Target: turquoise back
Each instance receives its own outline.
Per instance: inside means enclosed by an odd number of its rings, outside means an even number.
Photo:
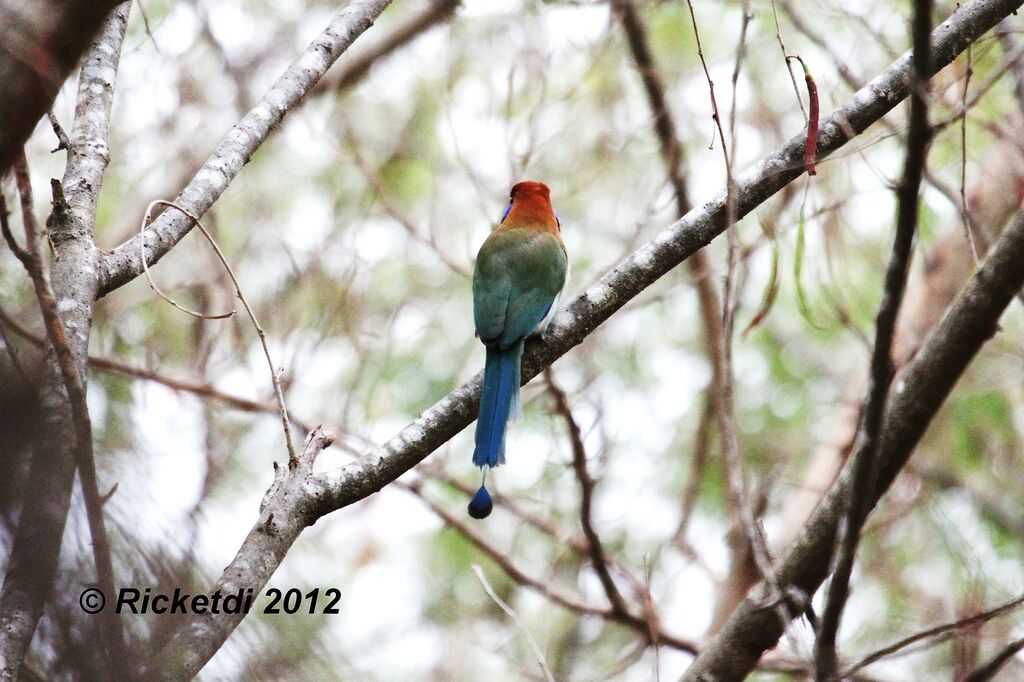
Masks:
[[[473,279],[474,317],[477,334],[485,344],[504,349],[535,332],[546,316],[565,283],[568,260],[563,246],[553,233],[524,228],[507,228],[495,231],[485,241],[478,253]]]

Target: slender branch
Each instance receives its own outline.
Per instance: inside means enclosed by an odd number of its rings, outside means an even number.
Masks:
[[[175,203],[157,199],[149,205],[144,216],[141,229],[144,234],[153,205],[164,205],[179,211],[190,218],[210,244],[219,260],[225,269],[235,289],[235,294],[241,302],[257,334],[268,365],[285,439],[286,447],[289,454],[289,466],[294,469],[297,465],[298,457],[292,441],[291,428],[279,377],[267,345],[265,332],[257,320],[234,272],[216,241],[195,215]],[[197,315],[179,306],[162,294],[149,278],[150,285],[165,299],[186,312]],[[144,253],[140,252],[140,263],[148,278],[149,272]],[[229,315],[235,314],[233,309]],[[200,313],[199,317],[207,317]]]
[[[626,625],[650,639],[652,626],[647,619],[631,614],[627,611],[618,612],[613,609],[589,605],[573,596],[566,595],[552,588],[547,581],[530,576],[512,562],[510,558],[500,551],[478,530],[478,526],[471,526],[423,494],[420,482],[406,483],[398,480],[397,485],[417,495],[436,514],[448,525],[456,530],[486,555],[498,564],[514,582],[537,592],[554,603],[576,613],[596,616]],[[658,630],[658,641],[672,648],[694,654],[698,651],[697,644],[689,640],[671,635]]]
[[[1003,666],[1017,654],[1024,649],[1024,637],[1021,637],[1011,642],[991,659],[973,672],[965,678],[965,682],[985,682],[994,678]]]
[[[967,48],[966,57],[967,61],[961,100],[960,139],[961,154],[960,172],[959,203],[963,208],[961,215],[965,238],[969,246],[973,262],[977,266],[980,261],[978,250],[974,237],[975,231],[966,192],[967,180],[967,148],[968,95],[970,83],[973,72],[973,46]]]
[[[877,485],[868,494],[869,506],[875,505],[907,462],[928,425],[971,360],[997,330],[999,317],[1024,283],[1024,268],[1018,267],[1024,256],[1024,212],[1018,212],[1004,230],[983,264],[948,309],[944,317],[902,373],[887,404],[879,439]],[[752,670],[762,652],[774,646],[783,632],[776,615],[764,609],[758,600],[748,599],[740,605],[715,639],[705,648],[687,672],[683,680],[720,679],[741,679]],[[852,469],[848,466],[822,499],[781,562],[779,572],[780,583],[813,595],[828,574],[836,535],[852,486]]]
[[[889,389],[894,373],[892,350],[897,318],[904,294],[918,218],[919,191],[927,159],[927,149],[931,135],[928,119],[928,81],[931,72],[930,63],[931,0],[915,0],[912,26],[913,56],[913,76],[903,180],[897,189],[898,204],[895,239],[883,287],[882,299],[876,319],[876,337],[871,359],[868,391],[863,412],[858,446],[852,461],[852,481],[840,530],[841,543],[824,610],[818,624],[815,645],[815,679],[821,682],[835,680],[838,671],[837,634],[849,591],[849,583],[862,527],[873,504],[870,493],[876,488],[880,434]]]
[[[54,133],[58,140],[58,146],[51,151],[51,154],[61,150],[66,150],[70,148],[70,141],[65,131],[52,111],[48,111],[47,116]]]
[[[228,134],[176,199],[174,203],[201,218],[226,189],[235,176],[283,119],[315,85],[337,58],[370,26],[392,0],[353,0],[337,13],[326,28],[288,68],[263,97]],[[102,258],[99,297],[104,296],[143,273],[138,253],[144,249],[147,265],[152,266],[191,230],[194,221],[180,213],[165,211],[144,234],[133,237]]]
[[[473,564],[472,569],[489,597],[497,605],[511,618],[526,639],[531,652],[539,665],[546,681],[554,682],[554,678],[538,645],[532,634],[513,609],[498,596],[488,581],[479,565]]]
[[[448,255],[445,249],[439,247],[433,235],[427,237],[421,234],[414,222],[402,209],[396,199],[387,188],[379,174],[364,157],[360,149],[360,143],[356,138],[351,128],[346,125],[345,132],[350,153],[380,202],[386,213],[402,226],[411,238],[432,251],[440,261],[456,274],[464,278],[471,278],[472,274],[467,269],[465,265],[457,262]]]
[[[805,119],[808,119],[808,113],[804,105],[796,79],[792,69],[791,60],[782,35],[782,29],[776,5],[776,0],[771,0],[772,12],[776,29],[776,38],[779,45],[796,98]]]
[[[495,507],[501,507],[517,518],[528,524],[549,537],[556,543],[570,548],[580,554],[588,554],[589,550],[586,540],[561,532],[554,523],[524,509],[515,499],[507,497],[496,491],[491,491]],[[428,462],[424,462],[416,467],[416,471],[431,479],[434,479],[463,493],[471,496],[476,490],[478,486],[472,486],[449,474],[443,469]],[[625,573],[624,567],[616,563],[616,569]]]
[[[714,92],[714,83],[711,77],[704,55],[692,0],[687,0],[688,7],[695,38],[698,55],[700,61],[708,84],[710,101],[712,108],[712,115],[725,157],[727,168],[731,166],[730,162],[719,110]],[[711,146],[713,146],[713,137]]]
[[[40,233],[33,212],[33,202],[27,166],[22,158],[15,165],[15,174],[20,194],[27,249],[17,254],[31,278],[50,344],[54,351],[69,403],[74,430],[75,445],[72,449],[82,488],[93,547],[94,559],[99,583],[105,594],[114,594],[115,583],[110,546],[103,518],[103,504],[98,486],[92,440],[92,428],[85,388],[65,326],[58,312],[57,304],[44,267]],[[112,610],[103,614],[104,632],[108,664],[112,673],[123,679],[127,678],[127,660],[125,646],[120,624]]]
[[[1019,609],[1024,603],[1023,595],[993,608],[961,619],[929,628],[913,634],[875,651],[869,654],[847,669],[844,673],[844,677],[849,677],[866,667],[925,639],[931,639],[977,625]]]
[[[199,381],[172,377],[152,369],[137,366],[112,357],[89,355],[87,362],[89,367],[98,371],[111,373],[158,383],[177,391],[190,393],[204,399],[216,400],[236,409],[247,412],[272,414],[279,417],[280,409],[278,405],[259,401],[225,392],[206,381]],[[44,339],[22,325],[0,306],[0,329],[8,328],[33,345],[41,348],[45,343]],[[309,421],[297,419],[290,415],[290,421],[301,430],[309,433],[316,425]]]
[[[586,462],[587,456],[579,426],[571,410],[567,396],[556,381],[550,366],[543,372],[548,390],[554,401],[556,410],[563,418],[566,424],[571,444],[573,468],[581,492],[580,511],[580,521],[587,544],[592,566],[597,574],[614,613],[628,613],[628,608],[609,571],[609,564],[600,537],[594,528],[592,514],[594,488],[596,483],[588,471]]]
[[[739,76],[746,53],[746,36],[752,16],[749,0],[745,0],[742,9],[742,23],[731,82],[732,88],[729,117],[729,152],[725,154],[725,139],[722,144],[726,167],[726,218],[728,247],[727,258],[728,262],[723,294],[723,331],[719,356],[720,366],[719,373],[720,389],[716,395],[719,430],[728,489],[736,514],[736,522],[743,532],[754,565],[769,587],[766,597],[769,602],[780,603],[782,595],[768,549],[764,530],[751,505],[746,488],[746,478],[738,442],[735,415],[732,352],[737,290],[735,282],[739,247],[735,224],[738,220],[735,177],[732,161],[737,155],[738,136],[736,129],[736,94]],[[779,607],[780,618],[786,619],[785,610]]]
[[[531,576],[516,565],[478,530],[478,526],[471,526],[423,494],[421,482],[415,481],[408,483],[397,481],[396,485],[416,495],[439,517],[449,526],[456,530],[500,567],[515,583],[533,590],[553,603],[576,613],[610,618],[614,614],[611,609],[586,603],[576,596],[567,594],[551,585],[550,581]]]
[[[406,16],[386,34],[378,39],[367,44],[360,43],[360,47],[342,59],[332,68],[315,88],[314,94],[334,90],[340,91],[349,88],[362,79],[374,64],[398,50],[435,26],[448,20],[453,16],[462,0],[430,0],[427,7],[417,13]]]
[[[620,13],[623,27],[636,69],[642,80],[654,121],[654,130],[659,143],[659,149],[674,193],[678,217],[685,216],[692,208],[687,186],[683,148],[671,113],[668,107],[664,84],[649,44],[647,30],[633,0],[616,0],[615,7]],[[711,372],[705,398],[707,408],[717,416],[717,401],[713,398],[721,392],[721,380],[722,312],[717,289],[711,276],[711,267],[705,251],[696,251],[685,262],[697,291],[704,335],[703,341]],[[685,496],[683,518],[687,519],[698,491],[699,469],[694,466],[690,487],[691,493]],[[694,462],[702,462],[701,455],[706,454],[706,447],[697,447]],[[706,442],[704,435],[710,430],[702,428],[698,430],[700,442]],[[702,418],[701,424],[710,426],[710,420]],[[679,525],[685,531],[685,522]]]

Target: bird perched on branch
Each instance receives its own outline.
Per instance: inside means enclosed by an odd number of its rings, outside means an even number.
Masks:
[[[486,347],[486,361],[475,438],[474,464],[482,469],[482,484],[468,505],[470,516],[480,519],[489,515],[494,505],[485,484],[488,470],[505,463],[504,446],[507,422],[521,415],[520,392],[522,354],[525,340],[529,335],[543,332],[554,315],[558,299],[567,277],[568,261],[566,250],[560,236],[560,224],[551,206],[549,189],[544,183],[528,181],[513,185],[509,203],[499,225],[484,242],[478,253],[473,279],[474,315],[476,334]]]

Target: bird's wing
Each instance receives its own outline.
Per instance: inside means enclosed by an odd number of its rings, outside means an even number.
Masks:
[[[567,258],[563,247],[555,236],[546,232],[518,228],[495,232],[486,240],[479,253],[474,276],[474,311],[477,333],[485,343],[495,343],[500,347],[507,347],[534,332],[549,312],[565,281],[567,266]]]

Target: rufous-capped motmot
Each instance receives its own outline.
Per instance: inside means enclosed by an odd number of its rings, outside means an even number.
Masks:
[[[480,519],[491,514],[493,502],[486,488],[487,471],[505,462],[505,437],[508,420],[520,417],[521,359],[525,340],[529,335],[543,332],[554,315],[558,299],[566,280],[568,269],[567,253],[560,236],[560,225],[551,205],[549,188],[541,182],[525,181],[512,186],[509,203],[498,226],[484,242],[478,253],[473,278],[474,315],[476,334],[486,347],[485,369],[475,436],[473,463],[482,469],[482,484],[467,507],[471,516]]]

